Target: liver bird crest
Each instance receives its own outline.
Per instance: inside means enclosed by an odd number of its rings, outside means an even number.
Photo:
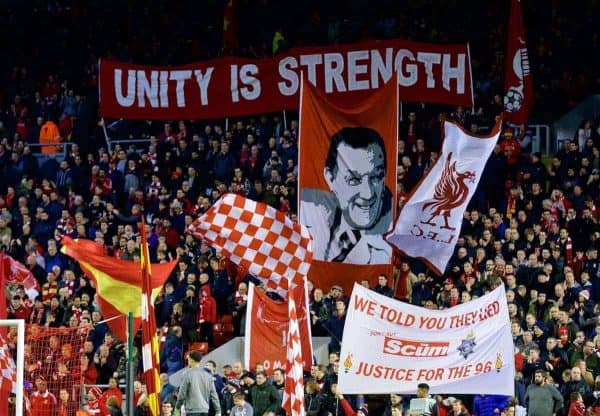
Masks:
[[[448,219],[453,209],[463,204],[467,198],[469,193],[469,189],[465,182],[475,183],[476,174],[472,171],[458,172],[456,168],[456,160],[452,162],[452,152],[450,152],[447,157],[443,171],[439,181],[436,186],[434,192],[433,199],[423,205],[422,211],[429,210],[431,215],[428,221],[421,221],[422,224],[436,225],[433,221],[434,217],[442,216],[445,224],[441,226],[442,229],[455,230],[455,227],[449,226]]]

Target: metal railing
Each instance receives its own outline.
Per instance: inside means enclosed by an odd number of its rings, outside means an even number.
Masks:
[[[108,149],[111,153],[113,150],[114,146],[119,144],[123,146],[124,147],[126,147],[131,144],[136,144],[140,143],[145,145],[149,145],[151,141],[149,138],[147,139],[131,139],[113,140],[107,139],[107,143]],[[142,149],[136,149],[139,153]],[[148,146],[142,146],[145,148]]]
[[[69,146],[73,145],[73,142],[60,142],[62,143],[54,144],[27,143],[27,146],[31,148],[34,155],[39,158],[42,157],[46,157],[53,156],[58,159],[63,160],[67,157],[68,151]],[[49,154],[42,153],[41,149],[47,147],[51,147],[58,148],[59,151],[52,153],[47,153]],[[39,151],[35,151],[35,149],[39,149]]]
[[[550,125],[534,124],[532,125],[528,125],[528,128],[533,130],[533,133],[531,147],[531,152],[533,153],[540,152],[543,156],[547,157],[552,153],[556,152],[556,146],[553,146],[550,142]],[[515,136],[519,135],[521,131],[520,127],[516,126],[515,129]]]

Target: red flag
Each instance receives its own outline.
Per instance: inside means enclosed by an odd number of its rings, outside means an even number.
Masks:
[[[380,274],[392,275],[392,248],[383,237],[391,228],[395,210],[398,126],[398,83],[393,75],[387,82],[360,102],[352,105],[337,105],[306,80],[302,80],[301,95],[299,154],[299,222],[308,229],[311,236],[314,260],[308,277],[327,291],[334,285],[340,285],[349,294],[355,281],[366,279],[374,284]]]
[[[40,287],[39,283],[35,278],[31,271],[24,265],[10,256],[4,253],[0,253],[0,282],[4,288],[6,284],[18,285],[22,285],[31,301],[33,301],[40,291]],[[6,300],[3,296],[0,300],[0,309],[2,314],[6,314]],[[3,315],[4,319],[7,317]]]
[[[275,368],[285,368],[286,356],[287,334],[290,326],[287,303],[274,300],[251,284],[248,292],[245,337],[246,341],[245,356],[245,368],[255,368],[256,364],[262,364],[270,375]],[[305,289],[298,285],[293,291],[298,305],[297,316],[300,333],[304,334],[309,333],[310,317],[305,306]],[[310,371],[312,364],[312,346],[310,336],[303,336],[301,340],[301,347],[305,371]]]
[[[159,397],[160,389],[159,368],[160,370],[159,353],[159,349],[152,293],[152,279],[151,281],[152,270],[150,260],[144,220],[142,218],[142,225],[140,230],[141,238],[141,254],[140,258],[142,275],[142,290],[141,299],[142,309],[141,313],[142,319],[142,342],[143,376],[147,387],[148,403],[151,416],[159,416],[160,412]]]
[[[237,0],[226,0],[225,5],[224,11],[223,28],[223,50],[225,54],[232,54],[237,46],[238,45],[237,30],[237,20],[236,16],[237,10]]]
[[[304,226],[293,222],[281,212],[265,204],[253,201],[236,194],[226,194],[218,201],[201,217],[190,226],[190,232],[197,238],[204,239],[212,246],[218,248],[236,264],[244,267],[252,274],[264,282],[266,286],[275,290],[284,298],[294,290],[305,290],[306,278],[312,259],[311,239],[307,230]],[[302,328],[302,338],[311,339],[310,324]],[[301,300],[303,308],[308,311],[308,300],[306,296]],[[312,358],[312,349],[306,354]]]
[[[505,93],[504,100],[505,120],[517,124],[525,124],[532,109],[534,100],[533,93],[533,85],[527,49],[524,25],[521,10],[520,0],[511,0],[511,6],[507,35],[507,50],[505,58]]]
[[[293,222],[281,212],[265,204],[257,202],[235,194],[226,194],[219,200],[202,216],[193,223],[189,230],[195,237],[207,241],[210,245],[223,251],[231,261],[246,268],[250,273],[263,281],[269,287],[275,290],[283,297],[287,296],[288,279],[293,286],[303,284],[312,260],[312,251],[310,237],[305,227]]]
[[[304,399],[303,376],[303,364],[300,333],[294,297],[294,291],[289,291],[288,302],[289,329],[287,335],[287,356],[285,370],[285,383],[282,406],[288,416],[305,416]]]
[[[88,277],[94,281],[96,292],[96,301],[104,318],[120,317],[107,322],[108,326],[118,339],[125,341],[127,332],[126,317],[130,311],[134,313],[134,333],[141,327],[141,309],[140,298],[142,291],[142,273],[140,267],[133,262],[117,259],[104,254],[102,248],[96,243],[89,240],[79,239],[74,240],[65,236],[61,241],[62,246],[61,251],[78,261],[82,269]],[[169,263],[152,265],[153,273],[151,280],[152,293],[153,299],[157,296],[176,264],[177,259]]]

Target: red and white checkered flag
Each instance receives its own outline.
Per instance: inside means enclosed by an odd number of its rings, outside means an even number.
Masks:
[[[282,406],[288,416],[305,416],[304,401],[303,372],[303,363],[301,347],[299,326],[294,297],[294,291],[289,291],[288,301],[289,315],[289,328],[287,336],[287,358],[285,368],[286,373],[285,378],[285,386]]]
[[[305,227],[293,222],[281,212],[265,204],[257,202],[235,194],[226,194],[190,226],[189,231],[197,238],[205,240],[212,246],[221,250],[233,262],[245,268],[269,287],[277,291],[281,296],[286,297],[290,281],[292,286],[303,284],[311,264],[312,258],[311,237]]]
[[[7,394],[7,398],[9,393],[16,393],[17,378],[16,367],[8,343],[1,334],[0,337],[0,391],[1,391]]]

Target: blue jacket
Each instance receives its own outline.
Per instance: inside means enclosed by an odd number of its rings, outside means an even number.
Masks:
[[[494,413],[494,409],[499,409],[500,411],[507,407],[509,403],[509,396],[495,395],[476,395],[473,401],[473,409],[472,416],[493,416],[499,413]]]

